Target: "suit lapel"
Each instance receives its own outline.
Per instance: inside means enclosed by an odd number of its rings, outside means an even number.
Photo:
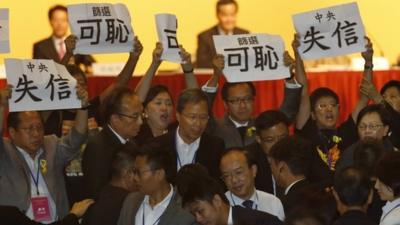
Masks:
[[[181,203],[179,196],[176,192],[176,189],[174,189],[173,196],[172,200],[170,202],[164,212],[161,216],[158,225],[168,225],[173,224],[172,221],[174,221],[176,214],[177,216],[177,211],[181,208],[179,207]]]

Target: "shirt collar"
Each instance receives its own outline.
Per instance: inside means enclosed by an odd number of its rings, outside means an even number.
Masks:
[[[385,205],[382,209],[382,215],[386,215],[389,212],[394,208],[400,204],[400,198],[398,198],[392,201],[387,201]]]
[[[243,127],[249,126],[248,125],[249,122],[248,121],[245,123],[239,123],[234,120],[230,115],[229,118],[234,124],[236,128]]]
[[[126,144],[127,142],[127,140],[122,137],[108,124],[108,126],[110,129],[116,136],[122,144]]]
[[[155,210],[155,209],[160,207],[167,208],[167,207],[169,204],[173,196],[173,194],[174,190],[172,185],[170,183],[170,191],[166,197],[164,197],[164,199],[158,203],[153,207],[153,210]],[[149,199],[149,195],[146,195],[144,199],[145,205],[146,203],[149,207],[150,206]]]
[[[299,182],[305,179],[303,178],[298,180],[297,180],[290,184],[285,190],[284,194],[287,195],[287,194],[294,185]]]
[[[16,148],[22,155],[25,159],[25,160],[30,159],[34,161],[37,161],[41,154],[43,154],[43,152],[44,152],[42,148],[40,148],[35,156],[35,157],[33,160],[29,153],[24,150],[21,148],[17,146],[15,146]]]
[[[178,146],[187,145],[191,146],[192,145],[199,145],[200,140],[201,136],[198,138],[193,142],[189,144],[188,144],[185,142],[184,141],[180,136],[178,130],[179,132],[180,127],[178,125],[178,128],[176,130],[176,136],[177,144]]]
[[[249,199],[243,199],[237,196],[230,191],[228,191],[229,197],[232,197],[231,201],[232,200],[233,200],[236,206],[237,205],[242,205],[242,203],[246,200],[250,200],[254,202],[256,205],[257,203],[257,192],[256,194],[257,190],[255,188],[252,195]]]
[[[216,27],[218,28],[218,34],[221,35],[233,35],[233,30],[227,33],[225,33],[225,32],[220,26]]]

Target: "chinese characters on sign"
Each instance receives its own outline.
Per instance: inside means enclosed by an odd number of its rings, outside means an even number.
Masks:
[[[156,23],[159,41],[163,44],[163,51],[161,59],[169,61],[174,62],[180,63],[182,61],[178,51],[180,51],[178,42],[177,37],[177,20],[175,15],[171,14],[158,14],[154,17],[156,18]]]
[[[216,53],[224,55],[225,61],[225,67],[223,72],[229,82],[257,81],[258,80],[275,80],[290,77],[290,73],[288,68],[284,66],[283,58],[284,50],[284,43],[282,38],[278,35],[256,34],[245,34],[241,35],[215,35],[213,36]]]
[[[41,110],[65,109],[74,108],[81,108],[81,101],[77,98],[76,91],[76,81],[68,72],[65,67],[50,60],[32,60],[6,59],[5,62],[7,79],[7,83],[13,85],[13,91],[11,99],[9,101],[10,111]]]
[[[125,5],[121,4],[76,4],[76,5],[68,5],[69,21],[72,33],[77,36],[78,39],[74,53],[75,54],[109,53],[114,52],[128,52],[133,50],[133,40],[134,34],[131,25],[131,19],[128,10]]]
[[[9,35],[9,9],[0,9],[0,53],[6,53],[10,52]]]
[[[299,51],[303,59],[315,59],[348,54],[357,52],[361,52],[365,50],[365,33],[364,28],[356,2],[317,10],[304,13],[297,14],[293,16],[293,20],[296,31],[300,34],[301,44]]]

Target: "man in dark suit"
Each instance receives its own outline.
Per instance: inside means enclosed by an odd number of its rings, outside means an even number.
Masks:
[[[249,33],[249,31],[236,27],[236,18],[238,10],[238,3],[234,0],[218,0],[216,7],[216,13],[218,21],[218,24],[204,31],[198,35],[198,48],[196,54],[196,66],[199,68],[212,68],[212,58],[216,55],[216,51],[214,45],[212,35],[224,35],[241,34],[245,34]]]
[[[154,144],[165,147],[165,149],[171,153],[174,158],[174,163],[173,168],[177,171],[186,164],[199,163],[207,168],[211,176],[219,179],[219,162],[221,153],[224,149],[224,144],[223,140],[209,135],[204,132],[207,126],[209,117],[208,102],[207,96],[199,89],[185,89],[180,95],[178,99],[176,116],[178,123],[178,127],[169,132],[150,141],[147,145],[152,145]]]
[[[126,199],[122,208],[118,222],[118,225],[152,224],[165,225],[190,225],[194,223],[194,217],[187,211],[181,208],[181,198],[171,184],[175,171],[173,167],[175,163],[170,153],[164,150],[163,147],[144,146],[138,149],[135,160],[133,172],[134,178],[140,191],[131,193]]]
[[[366,173],[361,170],[354,167],[348,167],[344,169],[336,172],[334,181],[333,192],[337,205],[337,209],[341,215],[334,225],[346,225],[350,224],[365,225],[372,225],[376,224],[372,219],[368,217],[366,213],[369,205],[372,201],[373,195],[372,187],[372,183],[369,177]]]
[[[33,49],[33,59],[52,59],[59,64],[62,60],[66,52],[66,47],[64,41],[67,35],[68,27],[68,15],[67,8],[61,5],[57,5],[49,9],[48,17],[52,31],[52,35],[49,37],[38,42],[34,44]],[[78,65],[83,64],[88,69],[95,60],[89,55],[74,55],[75,64]],[[89,70],[84,72],[90,72]]]
[[[237,206],[230,207],[229,202],[218,182],[209,177],[199,176],[199,179],[192,181],[191,188],[184,192],[182,203],[184,207],[189,209],[189,210],[195,217],[197,223],[202,224],[247,225],[277,225],[282,223],[277,217],[268,213]]]
[[[121,87],[115,89],[110,95],[106,96],[102,106],[103,116],[105,123],[101,132],[93,136],[89,137],[88,142],[84,151],[82,162],[82,167],[84,175],[84,186],[87,196],[94,198],[99,192],[111,179],[111,167],[112,161],[116,153],[127,143],[132,144],[131,140],[136,136],[142,123],[142,113],[143,109],[142,104],[139,98],[132,90],[127,87]]]

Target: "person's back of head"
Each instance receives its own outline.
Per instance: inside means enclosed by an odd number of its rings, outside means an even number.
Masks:
[[[299,210],[295,212],[288,215],[285,221],[284,225],[328,225],[328,223],[325,223],[324,219],[317,213],[312,211],[306,210]]]
[[[111,166],[111,185],[121,187],[129,191],[135,191],[136,187],[135,182],[133,176],[134,164],[135,156],[133,146],[125,146],[124,148],[117,152],[113,159]]]
[[[363,170],[353,167],[348,167],[343,169],[336,172],[334,180],[334,194],[337,201],[338,201],[346,207],[356,207],[365,210],[370,202],[372,201],[372,185],[371,181],[369,177]]]
[[[387,152],[378,163],[376,167],[376,178],[387,187],[390,191],[393,199],[399,198],[400,196],[400,152]],[[381,195],[381,199],[384,200],[382,197]],[[376,189],[377,185],[375,185]],[[378,192],[380,191],[378,188]]]
[[[198,163],[193,163],[195,164],[189,164],[185,165],[179,169],[179,170],[176,177],[176,185],[178,192],[181,196],[185,195],[185,193],[191,189],[193,184],[194,183],[199,179],[201,179],[205,177],[209,177],[209,173],[206,167]]]
[[[372,178],[375,174],[375,170],[378,162],[382,157],[385,151],[384,144],[373,139],[366,139],[356,144],[353,157],[354,161],[354,166],[363,170]]]

